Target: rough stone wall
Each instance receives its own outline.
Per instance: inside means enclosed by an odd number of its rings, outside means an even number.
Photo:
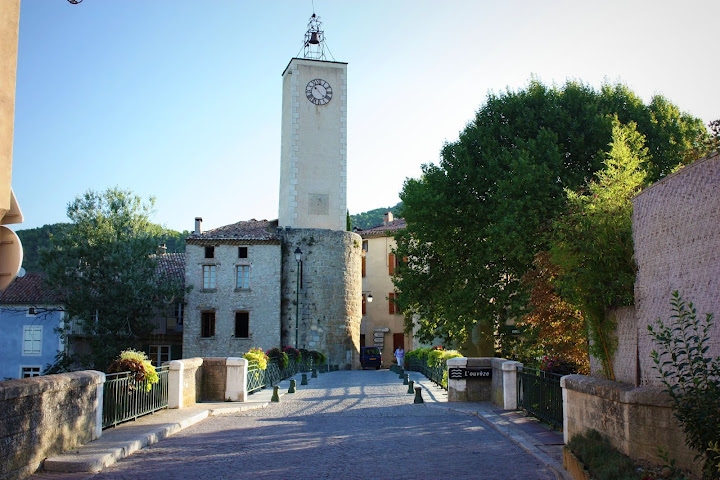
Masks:
[[[212,357],[203,359],[202,369],[201,389],[201,397],[202,401],[225,401],[225,395],[227,380],[227,358]]]
[[[97,413],[102,401],[98,396],[98,387],[106,380],[102,372],[84,371],[57,375],[50,375],[0,382],[0,479],[23,478],[37,471],[44,459],[91,441],[99,436],[101,418]]]
[[[685,437],[672,413],[669,397],[658,387],[637,387],[597,378],[579,375],[570,375],[562,378],[564,421],[563,427],[565,443],[575,435],[592,428],[607,436],[616,448],[632,458],[645,460],[657,464],[663,463],[658,454],[658,447],[662,448],[669,453],[670,458],[676,459],[678,467],[698,471],[698,464],[693,462],[695,454],[684,445]]]
[[[638,356],[637,347],[639,334],[644,336],[645,332],[638,331],[638,325],[634,306],[623,307],[612,310],[608,313],[615,317],[616,324],[617,348],[613,361],[613,367],[616,381],[638,386]],[[599,360],[591,356],[590,360],[591,374],[598,376],[602,376],[602,365]]]
[[[193,287],[186,296],[187,304],[184,321],[183,354],[184,358],[199,357],[240,357],[253,347],[267,349],[280,346],[280,304],[281,244],[262,244],[240,245],[248,247],[248,259],[238,258],[238,243],[223,244],[219,240],[215,245],[215,259],[204,259],[204,245],[187,244],[186,249],[186,285]],[[235,311],[249,311],[250,338],[234,338]],[[202,311],[214,311],[216,316],[215,337],[201,338],[201,315]],[[250,288],[246,290],[236,290],[236,266],[250,264]],[[217,288],[204,291],[202,265],[216,265]]]
[[[359,332],[361,317],[362,286],[361,281],[361,237],[351,232],[316,229],[286,229],[282,231],[283,243],[282,306],[282,345],[295,345],[296,314],[298,326],[298,347],[325,353],[331,365],[338,365],[342,368],[359,368]],[[302,250],[301,277],[299,292],[297,288],[298,266],[294,254],[296,247]],[[299,314],[296,301],[299,297]]]
[[[670,298],[673,291],[678,290],[685,300],[693,302],[699,315],[710,313],[720,314],[720,218],[720,155],[716,153],[685,168],[646,189],[634,199],[633,233],[638,271],[635,287],[635,304],[638,320],[637,331],[640,384],[659,385],[650,355],[654,347],[647,333],[647,325],[660,318],[667,322],[671,314]],[[720,356],[720,323],[716,323],[711,333],[712,341],[708,355]]]

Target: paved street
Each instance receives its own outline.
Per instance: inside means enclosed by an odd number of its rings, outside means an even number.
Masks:
[[[310,380],[307,386],[298,385],[296,393],[284,395],[280,402],[261,409],[210,417],[164,440],[138,452],[97,474],[84,474],[73,478],[110,479],[340,479],[524,479],[557,479],[556,473],[507,438],[480,417],[449,408],[447,403],[413,404],[413,397],[397,375],[387,370],[330,372]]]

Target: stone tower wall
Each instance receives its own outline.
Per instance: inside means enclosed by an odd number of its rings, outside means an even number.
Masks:
[[[298,325],[298,347],[319,351],[327,355],[331,365],[338,365],[342,368],[359,368],[359,335],[361,316],[362,287],[361,282],[361,236],[351,232],[316,229],[286,229],[281,232],[283,240],[282,305],[282,327],[281,336],[283,345],[295,345],[295,330],[296,318]],[[301,279],[298,291],[298,264],[293,253],[298,246],[302,252]],[[296,302],[299,298],[299,312]]]

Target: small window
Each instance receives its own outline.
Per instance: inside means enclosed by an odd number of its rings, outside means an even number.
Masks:
[[[179,302],[175,304],[174,313],[174,317],[178,325],[182,325],[184,320],[184,304],[183,302]]]
[[[161,366],[163,362],[170,361],[170,352],[171,348],[170,345],[149,345],[149,350],[148,355],[154,366],[159,367]]]
[[[250,265],[238,265],[236,268],[236,289],[250,289],[249,282],[249,277]]]
[[[368,242],[367,240],[363,240],[362,245],[362,250],[365,252],[369,251],[368,250]]]
[[[248,247],[238,247],[238,258],[248,258]]]
[[[203,289],[216,289],[216,265],[203,265]]]
[[[400,306],[398,303],[399,293],[395,292],[388,293],[389,307],[389,314],[400,314],[401,312]]]
[[[249,338],[249,312],[235,312],[235,338]]]
[[[21,367],[21,378],[27,378],[39,376],[41,375],[41,367],[39,366],[23,366],[25,367]]]
[[[22,355],[27,356],[39,356],[42,352],[42,325],[25,325],[23,331],[23,346]]]
[[[215,311],[205,311],[201,313],[201,337],[205,338],[214,337],[215,335]]]
[[[214,246],[206,246],[205,249],[205,258],[214,258]]]

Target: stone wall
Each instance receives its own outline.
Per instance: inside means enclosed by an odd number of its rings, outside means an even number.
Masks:
[[[46,457],[57,454],[93,440],[101,436],[102,418],[102,386],[106,377],[102,372],[84,371],[64,374],[43,376],[0,382],[0,479],[24,478],[37,470]]]
[[[647,334],[638,330],[638,323],[634,306],[613,309],[607,313],[615,318],[616,326],[617,349],[613,359],[613,367],[616,381],[630,384],[635,386],[639,386],[638,363],[638,336]],[[591,356],[590,358],[591,374],[598,376],[602,376],[602,365],[599,360]]]
[[[607,436],[615,448],[634,459],[644,460],[657,464],[663,463],[658,454],[660,447],[668,452],[670,458],[675,459],[678,467],[698,471],[699,465],[693,462],[695,453],[685,447],[685,436],[673,415],[670,406],[670,400],[660,387],[636,387],[593,377],[578,375],[570,375],[561,378],[561,385],[563,389],[563,428],[565,444],[576,434],[584,432],[592,428]]]
[[[316,229],[284,229],[281,233],[283,240],[282,307],[282,329],[281,336],[283,345],[295,345],[295,324],[298,323],[298,347],[323,352],[328,356],[329,363],[346,368],[359,368],[359,332],[361,317],[362,290],[361,279],[361,237],[351,232]],[[294,252],[297,247],[302,251],[302,262],[299,266],[295,259]],[[298,283],[298,267],[301,267],[300,280]]]
[[[241,356],[253,347],[267,349],[280,346],[280,303],[281,247],[279,242],[260,244],[245,244],[234,241],[208,240],[206,244],[215,246],[213,259],[204,259],[205,244],[186,244],[186,285],[193,287],[186,297],[187,306],[185,316],[183,339],[183,358]],[[250,338],[238,338],[234,337],[235,315],[237,311],[249,311]],[[215,311],[215,337],[201,338],[201,315],[203,311]],[[250,264],[250,289],[236,289],[236,266]],[[216,265],[216,289],[203,290],[202,265]],[[238,245],[248,246],[248,259],[238,258]]]

